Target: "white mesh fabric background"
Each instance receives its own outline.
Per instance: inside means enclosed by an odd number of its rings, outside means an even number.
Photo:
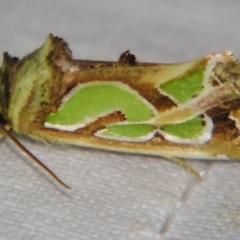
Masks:
[[[5,137],[0,143],[0,239],[156,239],[172,240],[183,239],[239,239],[240,231],[240,177],[239,179],[240,163],[208,163],[194,161],[190,163],[194,168],[203,173],[203,181],[198,181],[183,169],[158,157],[150,157],[120,153],[113,153],[76,147],[42,145],[22,137],[18,137],[21,142],[39,158],[74,190],[68,193],[63,193],[37,169],[31,166],[25,156]],[[41,46],[50,32],[65,39],[69,44],[76,59],[117,60],[120,53],[128,49],[135,53],[139,61],[166,62],[178,62],[191,60],[209,53],[230,49],[240,58],[240,17],[239,13],[240,3],[236,1],[139,1],[135,0],[125,1],[82,1],[72,0],[64,2],[55,1],[23,1],[1,0],[0,5],[0,52],[8,51],[12,55],[20,57]]]

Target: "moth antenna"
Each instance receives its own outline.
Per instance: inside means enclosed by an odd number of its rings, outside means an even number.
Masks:
[[[52,171],[37,158],[25,147],[7,130],[1,125],[0,126],[0,130],[3,133],[15,144],[32,160],[46,172],[56,180],[60,185],[69,190],[71,190],[71,188],[67,185],[54,174],[53,171]]]
[[[201,181],[202,179],[201,175],[195,170],[186,162],[182,160],[175,157],[167,157],[167,159],[168,159],[181,167],[185,168],[188,172],[194,175],[197,179]]]

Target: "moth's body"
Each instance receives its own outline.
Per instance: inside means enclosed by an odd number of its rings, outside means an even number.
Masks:
[[[134,56],[127,51],[121,55],[118,62],[105,62],[73,60],[69,49],[62,39],[49,35],[45,44],[40,48],[20,61],[5,54],[0,76],[0,95],[1,113],[14,131],[38,140],[61,143],[125,152],[194,159],[224,159],[239,160],[240,152],[239,144],[240,94],[240,67],[238,63],[230,52],[208,56],[194,61],[181,64],[159,64],[137,63]],[[86,100],[81,102],[72,111],[71,107],[75,104],[73,97]],[[78,107],[87,116],[78,115]],[[194,128],[185,132],[180,128]],[[96,96],[95,105],[90,101]],[[66,115],[69,120],[61,119]],[[74,123],[74,117],[80,118]]]

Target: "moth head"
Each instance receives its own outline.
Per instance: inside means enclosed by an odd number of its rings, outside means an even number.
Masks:
[[[17,62],[19,61],[17,57],[11,57],[6,51],[3,55],[3,61],[2,66],[0,69],[0,113],[2,117],[6,120],[7,120],[8,111],[11,87],[11,81],[13,69]]]

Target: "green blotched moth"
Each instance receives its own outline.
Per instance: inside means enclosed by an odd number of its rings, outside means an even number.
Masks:
[[[8,129],[1,126],[0,130],[16,142],[11,134],[7,131],[10,127],[16,132],[37,140],[55,143],[63,143],[115,151],[162,156],[184,166],[198,176],[198,174],[179,158],[213,160],[240,160],[240,154],[240,93],[240,65],[232,53],[228,51],[218,54],[212,54],[193,61],[179,64],[138,63],[135,56],[128,51],[121,54],[117,62],[78,60],[73,59],[67,44],[61,39],[50,34],[43,46],[20,60],[4,53],[2,66],[0,70],[0,111],[2,116],[8,124]]]

